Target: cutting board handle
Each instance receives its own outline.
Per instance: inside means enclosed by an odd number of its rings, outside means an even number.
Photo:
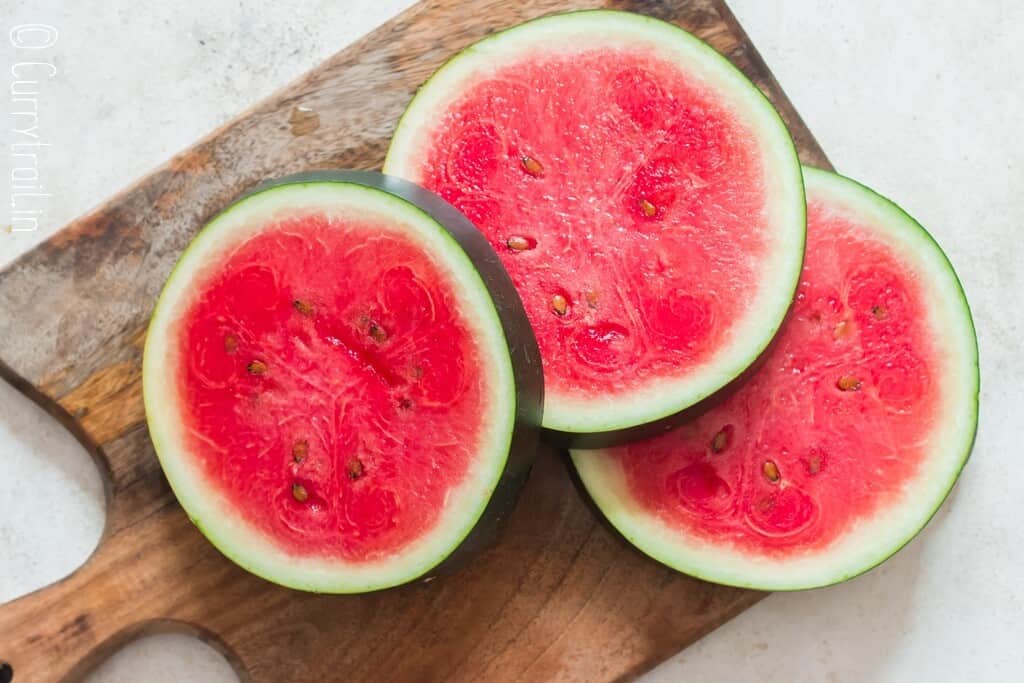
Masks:
[[[126,572],[101,570],[102,564],[95,555],[85,565],[63,580],[0,607],[0,659],[11,669],[11,683],[53,683],[78,679],[120,646],[137,635],[142,625],[142,613],[132,615],[119,608],[124,604],[139,603],[142,596],[134,595],[132,577]]]
[[[102,539],[98,548],[82,567],[60,581],[9,603],[0,606],[0,683],[44,683],[53,683],[78,680],[124,644],[159,625],[173,606],[173,591],[159,590],[159,585],[167,579],[138,549],[121,548],[120,533]]]

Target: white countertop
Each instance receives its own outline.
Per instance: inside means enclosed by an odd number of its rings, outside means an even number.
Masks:
[[[935,235],[959,270],[977,322],[982,362],[981,424],[974,455],[953,495],[923,534],[883,567],[838,587],[804,593],[774,595],[649,674],[649,681],[1024,681],[1024,313],[1024,5],[1006,0],[861,0],[857,2],[733,0],[732,7],[837,168],[897,200]],[[40,232],[0,235],[1,266],[233,115],[278,88],[406,6],[411,0],[250,3],[252,7],[198,0],[141,4],[127,0],[0,0],[4,65],[27,59],[6,40],[11,25],[42,22],[59,28],[58,42],[45,53],[58,67],[53,78],[40,73],[39,133],[52,144],[39,158],[40,175],[49,193]],[[0,382],[0,601],[10,600],[68,574],[85,559],[100,537],[104,517],[100,479],[87,455],[71,437],[15,391]],[[131,644],[92,675],[94,683],[123,681],[220,683],[237,679],[221,656],[188,636],[156,636]],[[4,127],[0,178],[9,176],[8,146],[17,141],[9,119]]]

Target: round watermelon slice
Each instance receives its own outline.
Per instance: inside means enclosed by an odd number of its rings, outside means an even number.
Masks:
[[[384,169],[434,190],[465,213],[498,251],[522,297],[542,351],[546,391],[544,427],[578,443],[611,443],[663,428],[669,419],[733,381],[762,353],[782,322],[797,284],[804,247],[805,207],[799,163],[785,125],[757,88],[711,47],[671,24],[626,12],[588,11],[545,17],[488,37],[451,59],[418,91],[397,127]]]
[[[573,451],[572,460],[586,491],[616,529],[643,552],[682,572],[720,583],[770,590],[805,589],[839,582],[864,572],[892,555],[923,527],[950,491],[970,452],[977,425],[979,376],[976,338],[970,312],[954,269],[927,232],[894,204],[853,181],[819,170],[805,169],[809,216],[806,262],[793,311],[765,359],[746,383],[692,422],[664,435],[614,449]]]
[[[225,555],[255,574],[285,586],[319,592],[349,593],[381,589],[435,574],[490,539],[500,518],[508,511],[532,461],[539,429],[542,385],[538,351],[516,292],[493,250],[469,222],[441,199],[407,182],[373,173],[345,172],[293,176],[257,189],[214,218],[181,256],[158,301],[148,333],[143,364],[144,397],[151,436],[167,478],[188,515]]]

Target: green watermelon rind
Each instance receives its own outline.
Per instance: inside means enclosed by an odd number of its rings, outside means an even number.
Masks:
[[[860,183],[826,171],[805,167],[804,174],[809,192],[825,191],[856,211],[867,211],[883,219],[892,236],[909,249],[915,264],[931,277],[929,284],[946,294],[944,310],[935,311],[951,341],[948,357],[953,359],[959,376],[948,378],[962,386],[940,421],[944,438],[933,437],[944,446],[933,471],[913,481],[925,483],[927,489],[918,496],[907,495],[902,502],[857,529],[858,538],[845,538],[813,556],[809,563],[774,561],[729,550],[714,557],[705,544],[697,541],[682,550],[678,532],[655,520],[648,512],[630,510],[617,473],[609,467],[600,450],[570,450],[570,455],[584,493],[615,530],[644,554],[678,571],[711,582],[756,590],[790,591],[822,587],[846,581],[879,566],[915,538],[937,512],[950,493],[970,455],[977,431],[980,383],[977,336],[964,288],[947,256],[929,232],[899,206]],[[851,551],[859,544],[864,549],[859,553]]]
[[[543,391],[538,352],[518,298],[497,257],[466,219],[437,197],[402,180],[368,172],[319,172],[286,177],[257,187],[210,220],[187,247],[172,270],[157,301],[148,331],[143,358],[143,394],[150,434],[160,463],[175,495],[196,527],[228,558],[251,573],[285,587],[320,593],[364,593],[434,576],[463,563],[473,553],[488,544],[513,503],[533,461],[538,434]],[[428,247],[465,297],[465,306],[474,313],[475,331],[491,363],[493,420],[485,454],[488,459],[473,487],[452,496],[463,503],[449,508],[428,535],[397,556],[367,563],[350,563],[340,559],[299,557],[289,554],[239,516],[194,466],[176,431],[181,423],[173,409],[178,399],[165,366],[174,359],[172,325],[180,313],[193,277],[213,258],[244,237],[247,225],[257,225],[276,212],[335,204],[396,218],[414,230],[402,230]]]
[[[798,153],[781,117],[766,96],[740,70],[708,44],[675,25],[644,15],[612,10],[584,10],[540,17],[488,36],[449,59],[421,86],[398,122],[384,165],[384,172],[416,181],[416,141],[421,129],[437,119],[439,107],[448,102],[464,80],[476,74],[494,55],[517,54],[522,45],[574,45],[569,34],[602,35],[612,40],[643,40],[705,72],[713,74],[720,93],[742,101],[749,124],[762,134],[764,150],[772,155],[768,164],[774,171],[768,181],[781,185],[773,204],[781,214],[777,220],[781,255],[773,269],[783,274],[763,287],[762,300],[751,305],[745,326],[734,331],[732,344],[699,377],[669,378],[629,395],[609,395],[575,402],[547,393],[544,414],[544,428],[556,441],[602,445],[619,443],[671,425],[682,411],[700,404],[744,373],[764,352],[782,324],[799,281],[806,235],[806,206]]]

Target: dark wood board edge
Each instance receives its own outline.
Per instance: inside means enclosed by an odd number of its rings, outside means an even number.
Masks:
[[[746,74],[759,74],[755,81],[765,94],[770,98],[789,128],[802,162],[807,165],[829,170],[834,168],[808,127],[741,24],[724,0],[713,0],[722,17],[738,40],[739,47],[750,67],[743,69]],[[733,62],[737,64],[739,55],[729,55]]]

